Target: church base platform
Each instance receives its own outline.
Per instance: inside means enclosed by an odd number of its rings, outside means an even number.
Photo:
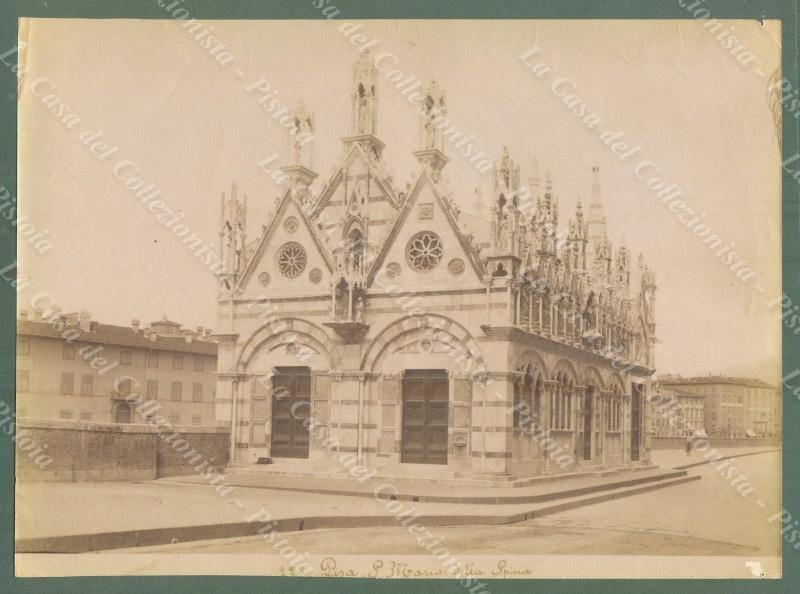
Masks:
[[[449,501],[467,503],[520,503],[540,501],[540,497],[555,493],[589,492],[685,476],[678,471],[660,469],[655,465],[649,464],[612,468],[599,467],[568,473],[530,477],[482,475],[459,476],[455,473],[433,477],[410,477],[384,473],[358,478],[342,472],[323,473],[310,469],[306,472],[294,461],[290,466],[279,462],[274,464],[251,466],[230,466],[226,468],[226,479],[229,484],[241,487],[297,491],[302,492],[403,499],[415,501]]]

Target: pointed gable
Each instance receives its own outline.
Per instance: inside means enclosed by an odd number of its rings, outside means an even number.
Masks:
[[[327,292],[333,269],[332,259],[325,242],[293,194],[292,190],[287,190],[281,199],[275,214],[257,242],[237,287],[244,298],[253,298],[266,292],[272,296],[285,296],[310,293],[310,287],[319,287],[320,292]],[[282,249],[289,244],[296,244],[283,252],[283,265],[279,261]]]
[[[329,242],[330,251],[334,253],[338,248],[344,245],[344,237],[353,227],[357,227],[365,239],[368,253],[377,253],[389,224],[396,218],[399,200],[389,181],[389,176],[377,155],[370,156],[360,144],[356,143],[351,145],[345,157],[343,166],[337,170],[323,189],[312,211],[311,217],[320,226]]]
[[[469,240],[459,227],[454,210],[441,194],[427,172],[423,171],[415,184],[388,232],[380,250],[370,269],[369,284],[373,281],[379,270],[391,264],[393,268],[399,266],[401,273],[397,281],[410,287],[442,287],[444,282],[448,288],[463,286],[474,287],[476,283],[482,283],[485,277],[484,267],[474,252]],[[422,243],[418,244],[423,251],[427,249],[425,243],[428,239],[419,235],[427,232],[435,234],[440,239],[441,247],[438,263],[429,271],[422,272],[414,268],[408,248],[411,239],[420,236]]]

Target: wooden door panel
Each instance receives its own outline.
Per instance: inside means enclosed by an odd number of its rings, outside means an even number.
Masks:
[[[447,459],[449,402],[449,387],[446,372],[439,370],[408,370],[402,384],[402,413],[401,462],[415,463],[446,464]]]
[[[311,387],[311,376],[309,367],[284,367],[276,369],[276,373],[273,377],[272,422],[271,455],[275,457],[307,458],[309,454],[309,432],[303,421],[310,415],[309,407]]]

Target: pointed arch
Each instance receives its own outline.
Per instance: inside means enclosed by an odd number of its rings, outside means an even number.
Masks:
[[[606,389],[609,391],[615,391],[613,390],[618,387],[619,393],[623,394],[625,391],[625,385],[623,380],[618,373],[614,372],[609,377],[606,384]]]
[[[544,360],[538,352],[529,348],[516,358],[512,366],[513,369],[523,369],[529,365],[542,374],[544,378],[549,378],[550,376]]]
[[[565,373],[569,379],[574,383],[577,383],[579,376],[577,370],[572,362],[566,359],[561,359],[553,366],[551,374],[551,379],[557,380],[558,373]]]
[[[605,384],[602,379],[602,377],[598,370],[594,367],[588,367],[583,370],[581,378],[581,382],[585,385],[593,384],[598,390],[605,390]]]

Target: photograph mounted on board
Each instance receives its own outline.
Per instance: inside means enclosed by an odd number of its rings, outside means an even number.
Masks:
[[[781,329],[794,323],[794,305],[781,289],[781,104],[791,87],[781,73],[780,23],[692,17],[682,20],[348,20],[344,13],[315,20],[198,20],[183,3],[165,3],[162,20],[22,19],[19,26],[19,196],[1,195],[0,211],[18,230],[18,260],[2,271],[17,287],[16,406],[0,409],[16,445],[15,557],[18,576],[165,575],[249,575],[456,579],[471,593],[490,592],[487,580],[502,578],[779,578],[781,547],[794,547],[793,516],[781,504]],[[800,371],[783,379],[800,387]]]

